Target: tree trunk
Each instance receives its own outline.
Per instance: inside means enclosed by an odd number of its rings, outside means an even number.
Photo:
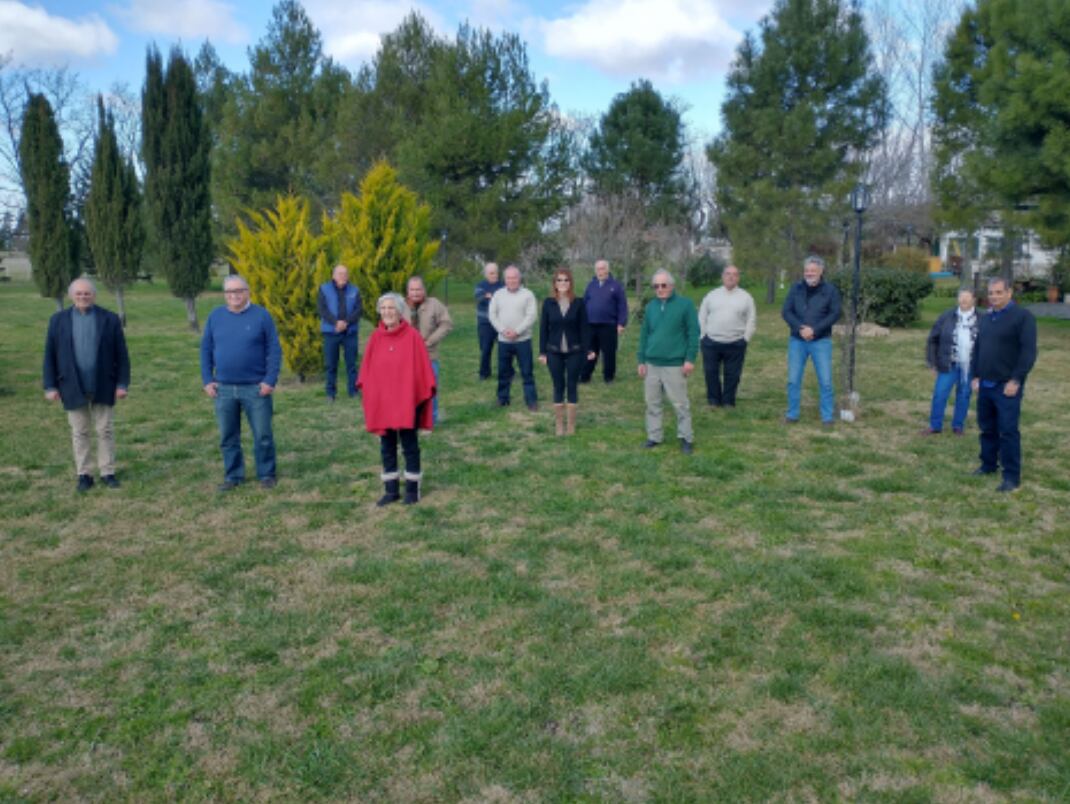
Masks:
[[[184,298],[187,311],[187,319],[191,330],[195,332],[200,332],[197,315],[196,306],[196,297],[192,296],[188,296]]]
[[[1013,285],[1014,277],[1013,263],[1015,231],[1009,227],[1004,229],[1004,234],[1001,245],[1001,276],[1007,281],[1009,285]]]
[[[768,270],[765,301],[768,305],[774,303],[776,295],[778,270],[775,266],[770,266]]]
[[[62,312],[64,308],[64,303],[63,296],[57,296],[53,298],[56,303],[57,309],[58,312]]]
[[[977,290],[977,282],[973,272],[971,257],[971,240],[973,236],[973,231],[967,231],[963,251],[962,274],[960,278],[960,287],[972,289],[976,298]]]
[[[116,295],[118,311],[118,315],[122,326],[125,329],[127,322],[125,307],[124,290],[121,285],[116,288]]]

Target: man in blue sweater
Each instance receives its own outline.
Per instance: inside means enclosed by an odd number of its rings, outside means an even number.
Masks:
[[[988,281],[989,314],[980,318],[970,366],[973,375],[972,388],[977,394],[977,419],[980,432],[980,465],[973,473],[977,475],[993,474],[1002,466],[1002,482],[997,490],[1001,492],[1013,492],[1019,487],[1021,476],[1021,458],[1019,421],[1025,381],[1035,362],[1037,354],[1037,322],[1030,312],[1012,301],[1012,286],[1007,280],[997,277]]]
[[[243,482],[245,473],[241,439],[241,413],[243,409],[252,430],[257,475],[262,488],[269,489],[276,485],[276,456],[272,428],[272,395],[281,367],[281,348],[273,319],[264,308],[250,303],[248,283],[240,275],[230,275],[224,281],[225,306],[214,308],[207,320],[201,345],[200,360],[203,386],[206,394],[214,400],[224,466],[224,480],[218,488],[221,493],[231,491]]]
[[[614,381],[616,369],[616,356],[619,338],[625,328],[628,318],[628,306],[624,288],[610,273],[609,263],[603,259],[595,262],[595,274],[585,290],[584,304],[592,335],[591,349],[596,354],[595,359],[585,362],[579,382],[588,383],[595,370],[599,353],[603,361],[603,379],[608,385]]]

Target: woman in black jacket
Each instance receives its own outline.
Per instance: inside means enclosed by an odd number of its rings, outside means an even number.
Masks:
[[[583,300],[575,296],[573,276],[569,269],[559,268],[554,273],[551,294],[544,302],[540,319],[540,340],[539,361],[548,366],[553,382],[553,396],[555,416],[555,435],[574,434],[578,400],[578,381],[585,360],[593,360],[595,356],[590,347],[591,335]]]

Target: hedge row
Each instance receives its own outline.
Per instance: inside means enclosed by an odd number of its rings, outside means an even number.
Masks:
[[[886,327],[906,327],[920,318],[919,302],[933,291],[933,282],[927,274],[902,269],[869,267],[861,270],[860,298],[859,305],[861,321],[873,322]],[[845,319],[850,313],[853,271],[848,270],[833,272],[828,278],[840,291],[843,299]]]

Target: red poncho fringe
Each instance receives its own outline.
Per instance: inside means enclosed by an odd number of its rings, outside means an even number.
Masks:
[[[402,319],[394,330],[388,330],[381,322],[369,338],[356,386],[361,389],[366,431],[384,436],[386,430],[414,429],[432,430],[432,404],[424,405],[418,422],[415,416],[417,406],[423,402],[429,402],[436,392],[435,379],[426,347],[420,333]]]

